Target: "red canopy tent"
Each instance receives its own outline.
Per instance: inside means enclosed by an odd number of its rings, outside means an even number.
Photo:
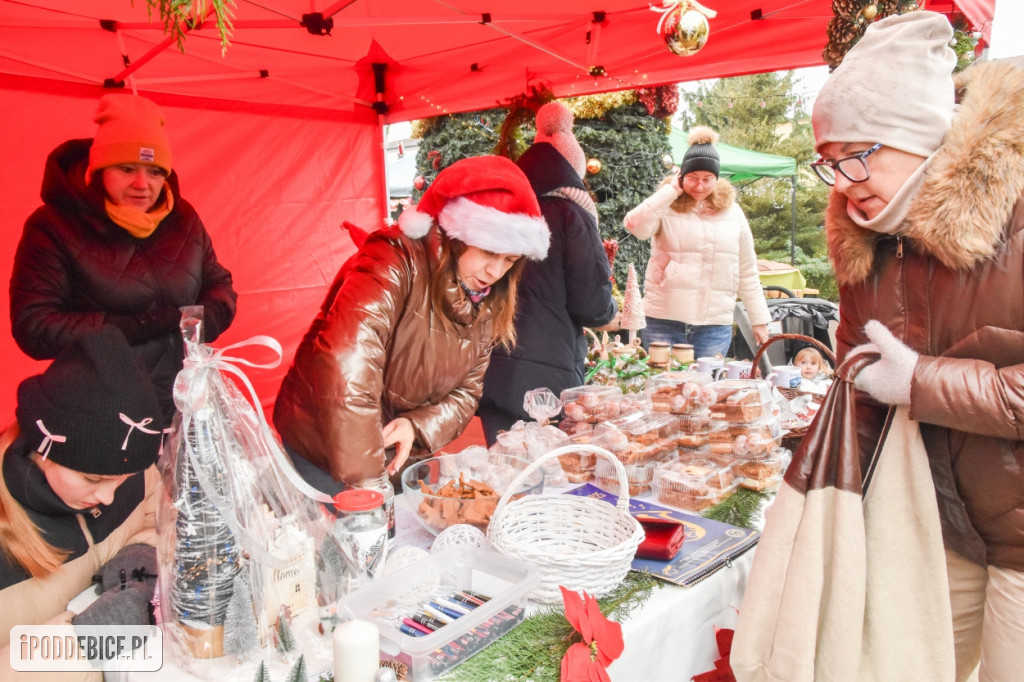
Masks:
[[[369,228],[383,223],[386,200],[382,124],[495,105],[543,82],[559,97],[820,64],[832,0],[734,0],[705,2],[717,11],[706,48],[690,58],[671,55],[655,30],[659,17],[644,0],[580,1],[518,0],[236,0],[233,32],[226,52],[211,19],[186,35],[183,54],[140,0],[0,0],[0,128],[3,132],[4,163],[0,165],[0,212],[4,217],[0,270],[6,278],[24,219],[36,208],[45,156],[64,139],[91,136],[96,99],[118,87],[151,97],[164,109],[184,196],[195,205],[212,235],[220,260],[232,270],[240,297],[238,318],[218,345],[260,334],[275,336],[285,348],[285,367],[250,374],[265,405],[272,402],[286,365],[340,264],[354,249],[340,225],[344,219]],[[0,422],[13,417],[16,383],[43,366],[24,357],[7,329],[0,337],[0,351],[7,367],[0,382]],[[0,312],[6,317],[6,294]]]

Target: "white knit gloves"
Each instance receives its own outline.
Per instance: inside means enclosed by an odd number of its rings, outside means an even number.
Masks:
[[[876,352],[881,355],[881,359],[861,370],[854,379],[855,387],[870,394],[875,399],[884,404],[909,406],[911,401],[911,381],[919,355],[900,341],[880,322],[873,320],[865,324],[865,332],[871,342],[851,349],[850,356],[865,352]]]

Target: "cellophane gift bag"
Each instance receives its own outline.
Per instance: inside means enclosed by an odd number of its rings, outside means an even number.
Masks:
[[[160,565],[159,612],[167,647],[176,664],[197,676],[221,682],[255,679],[258,669],[283,678],[301,659],[307,670],[331,667],[330,624],[350,570],[330,531],[330,522],[321,504],[331,500],[301,481],[266,421],[250,382],[238,365],[269,369],[280,363],[281,346],[271,337],[256,337],[218,350],[201,343],[201,309],[184,315],[185,361],[173,391],[178,410],[158,465],[163,479],[163,495],[157,511]],[[249,353],[276,353],[275,361],[261,365],[225,353],[243,348]]]

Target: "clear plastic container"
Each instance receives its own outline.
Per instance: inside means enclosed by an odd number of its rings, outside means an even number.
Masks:
[[[755,490],[777,490],[780,485],[786,469],[791,459],[791,452],[787,449],[779,448],[770,457],[755,459],[737,458],[733,468],[735,474],[740,480],[740,487]]]
[[[738,379],[714,382],[706,388],[714,395],[710,407],[712,419],[736,422],[749,422],[771,414],[773,406],[771,385],[767,381],[755,379]]]
[[[658,502],[689,511],[700,511],[720,502],[734,492],[738,483],[731,466],[725,466],[711,459],[672,462],[656,469],[650,486]]]
[[[559,462],[570,483],[583,483],[592,479],[597,456],[594,452],[580,450],[579,451],[569,452],[559,455]],[[592,434],[580,434],[572,438],[572,444],[590,444],[593,440]]]
[[[702,389],[712,382],[711,375],[694,372],[667,372],[651,377],[648,381],[646,393],[651,402],[652,409],[657,412],[667,412],[675,414],[689,414],[706,408],[708,404],[708,396]]]
[[[618,386],[590,385],[563,389],[560,396],[563,406],[563,416],[574,421],[594,423],[598,421],[602,403],[617,398],[623,394]]]
[[[768,457],[779,448],[783,432],[778,418],[774,416],[766,416],[752,422],[740,423],[724,421],[712,421],[708,436],[711,451],[718,454],[731,453],[743,458],[752,459]]]
[[[656,469],[667,462],[674,461],[676,457],[675,450],[661,452],[653,458],[642,463],[624,465],[627,479],[628,495],[634,497],[648,492]],[[608,459],[602,459],[597,461],[594,471],[595,484],[606,491],[619,494],[619,480],[614,465]]]
[[[413,682],[426,682],[435,678],[468,659],[520,623],[525,618],[527,595],[541,579],[537,569],[494,552],[466,545],[449,548],[386,576],[348,595],[345,604],[358,619],[374,622],[380,630],[381,659],[397,660],[407,665]],[[486,602],[450,623],[424,636],[411,636],[399,630],[403,620],[418,612],[421,605],[465,590],[491,597]]]

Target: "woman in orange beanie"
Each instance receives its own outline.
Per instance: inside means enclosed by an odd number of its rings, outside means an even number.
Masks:
[[[218,263],[210,237],[194,208],[180,196],[162,112],[150,99],[114,93],[100,99],[94,121],[99,125],[94,138],[70,140],[57,147],[47,160],[41,192],[44,204],[27,219],[16,254],[10,286],[12,333],[21,350],[35,359],[51,359],[79,335],[109,323],[122,331],[157,385],[166,422],[174,413],[171,388],[184,359],[179,328],[181,306],[203,305],[205,341],[213,341],[234,319],[236,299],[230,272]]]

